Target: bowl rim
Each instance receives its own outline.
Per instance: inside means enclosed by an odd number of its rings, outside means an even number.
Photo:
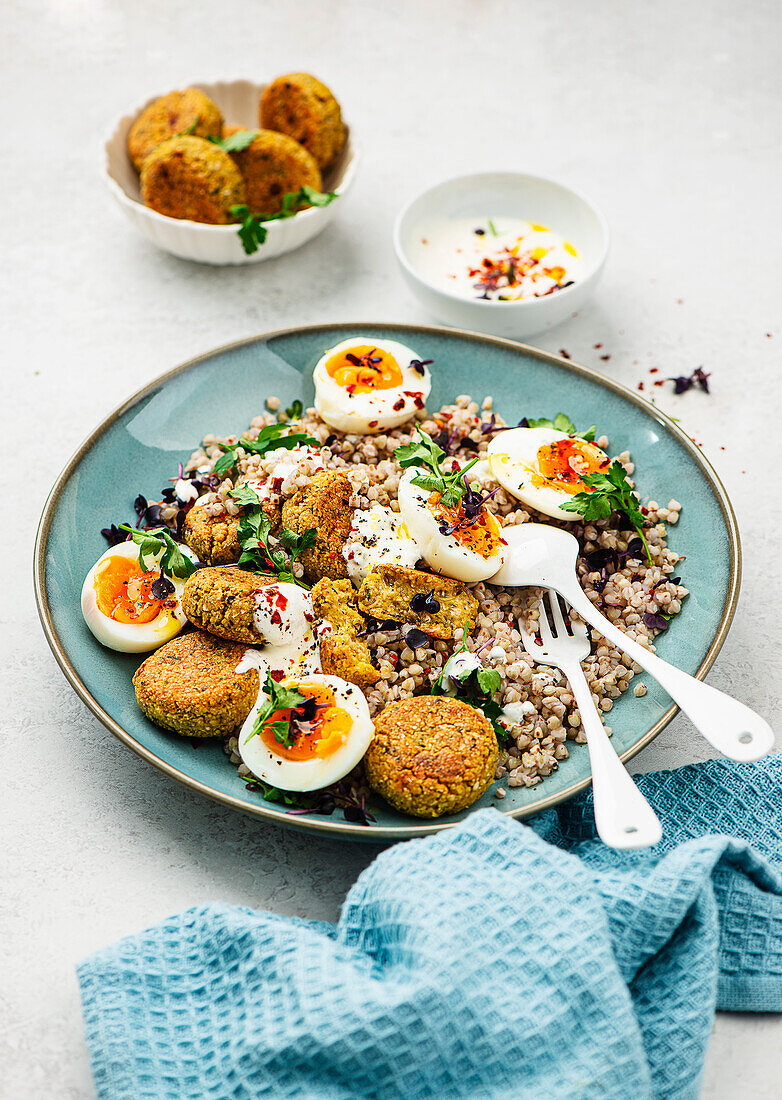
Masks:
[[[479,310],[490,311],[500,309],[505,313],[531,307],[542,309],[551,308],[550,302],[561,302],[580,290],[600,272],[606,261],[610,247],[611,239],[609,224],[601,208],[579,190],[552,177],[512,169],[488,169],[480,172],[466,173],[446,178],[418,193],[397,214],[393,229],[393,243],[397,259],[403,269],[417,284],[455,303]],[[441,187],[489,176],[504,176],[522,178],[552,185],[576,198],[595,215],[602,232],[602,248],[599,256],[585,275],[571,286],[550,297],[540,297],[507,301],[467,298],[448,289],[436,285],[422,276],[409,260],[401,240],[401,227],[406,216],[416,203]]]
[[[101,147],[103,152],[103,175],[110,191],[121,204],[134,211],[139,211],[152,221],[171,226],[184,226],[191,230],[218,235],[236,234],[238,223],[214,224],[174,218],[161,214],[129,195],[111,173],[109,163],[109,145],[119,137],[119,131],[127,120],[132,120],[159,96],[152,96],[134,110],[125,113],[116,119],[108,130]],[[345,122],[350,148],[350,155],[345,164],[342,179],[338,187],[334,188],[337,198],[325,207],[311,207],[299,212],[290,219],[273,219],[260,224],[271,227],[288,220],[319,216],[341,198],[353,183],[361,152],[349,123]],[[185,87],[208,87],[216,84],[231,85],[247,84],[262,90],[266,85],[242,77],[231,80],[193,81]]]
[[[446,326],[363,321],[359,322],[325,322],[287,327],[246,337],[211,349],[176,366],[147,382],[106,415],[74,452],[58,476],[45,501],[36,535],[33,557],[34,589],[36,604],[44,635],[60,668],[77,695],[104,727],[139,757],[190,790],[253,817],[318,836],[337,839],[342,837],[369,842],[390,842],[424,836],[456,827],[459,822],[417,820],[408,824],[368,827],[347,822],[321,821],[290,816],[264,805],[250,805],[233,795],[218,791],[166,762],[132,736],[92,695],[71,661],[54,623],[46,586],[46,562],[49,534],[60,496],[77,467],[96,442],[129,409],[164,384],[215,355],[261,341],[326,329],[335,334],[378,329],[462,338],[476,343],[491,344],[547,362],[578,376],[596,382],[642,409],[678,441],[703,473],[719,505],[728,537],[729,575],[719,626],[694,676],[701,681],[712,666],[726,638],[737,608],[742,574],[742,552],[738,524],[730,498],[715,469],[694,442],[673,419],[632,390],[595,369],[519,341]],[[549,809],[585,790],[591,782],[591,774],[562,790],[544,797],[532,807],[498,811],[517,820]],[[657,737],[679,710],[673,702],[636,744],[619,756],[626,763]]]

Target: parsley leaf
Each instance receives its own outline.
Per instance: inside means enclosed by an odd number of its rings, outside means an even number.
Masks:
[[[295,743],[297,732],[292,727],[291,719],[296,711],[306,703],[308,698],[295,688],[289,688],[278,684],[268,671],[262,690],[267,697],[259,709],[252,729],[247,738],[259,735],[268,729],[273,733],[275,740],[288,749]],[[293,712],[287,718],[272,721],[275,714],[282,710],[289,710]]]
[[[255,138],[257,134],[256,130],[241,129],[225,138],[209,137],[207,140],[216,145],[228,153],[240,152],[246,149],[252,142]]]
[[[265,242],[268,231],[262,223],[263,219],[251,213],[247,204],[233,204],[230,209],[231,215],[240,223],[237,232],[244,250],[247,255],[253,254]]]
[[[185,579],[195,572],[197,567],[181,550],[167,528],[162,527],[146,531],[142,531],[121,523],[120,529],[129,533],[133,542],[140,546],[139,564],[143,572],[149,572],[150,568],[144,560],[147,555],[156,556],[162,552],[160,563],[160,571],[169,576]]]
[[[447,474],[442,470],[441,462],[446,456],[445,451],[428,435],[418,426],[419,439],[396,449],[395,456],[404,469],[414,466],[420,467],[424,472],[417,474],[412,480],[412,484],[440,494],[440,501],[444,507],[457,507],[466,490],[465,474],[479,461],[477,457],[462,468]]]
[[[280,211],[276,213],[253,213],[246,204],[235,204],[230,209],[230,213],[240,224],[237,231],[246,254],[251,255],[265,242],[267,235],[266,223],[294,216],[305,207],[324,207],[338,197],[338,192],[320,192],[306,185],[295,192],[287,192],[283,197]]]
[[[238,528],[237,537],[242,550],[238,565],[248,571],[276,576],[279,582],[296,584],[305,588],[309,586],[293,575],[293,565],[303,551],[316,545],[317,531],[313,528],[307,529],[302,535],[283,528],[279,533],[274,548],[270,543],[271,520],[263,508],[256,491],[247,485],[230,491],[231,498],[249,508],[242,517]]]
[[[501,744],[508,739],[509,733],[498,720],[503,708],[493,698],[502,685],[501,676],[497,670],[484,668],[472,669],[457,677],[449,675],[449,679],[456,689],[456,698],[481,711],[491,723],[498,740]],[[443,683],[444,669],[431,686],[431,693],[435,695],[445,694]],[[469,622],[465,628],[461,647],[454,654],[466,651],[466,642],[469,626]]]
[[[557,413],[553,421],[547,418],[524,418],[519,426],[534,428],[543,427],[551,428],[583,439],[589,442],[593,442],[595,437],[596,424],[582,432],[578,432],[572,420],[565,413]]]
[[[285,424],[273,423],[261,429],[256,440],[250,440],[242,436],[235,445],[219,444],[224,453],[216,462],[212,472],[219,477],[225,477],[236,464],[238,450],[242,449],[248,454],[265,455],[268,451],[278,449],[292,449],[299,445],[320,448],[320,442],[314,438],[303,433],[289,432]]]
[[[650,550],[644,535],[645,518],[640,509],[638,498],[628,483],[625,469],[618,461],[614,460],[605,474],[583,475],[582,480],[593,491],[575,494],[572,499],[560,505],[563,511],[579,513],[586,522],[607,518],[613,510],[623,514],[638,534],[643,544],[648,560],[652,561]]]
[[[285,411],[289,419],[293,419],[296,420],[301,418],[303,414],[303,404],[301,400],[297,399],[293,401],[292,405],[286,408]]]

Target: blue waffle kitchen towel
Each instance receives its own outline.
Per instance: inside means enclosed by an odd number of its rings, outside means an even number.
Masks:
[[[715,1009],[782,1012],[782,755],[748,766],[720,760],[640,777],[639,784],[664,823],[664,839],[651,852],[614,853],[596,839],[589,795],[524,825],[488,808],[432,838],[402,843],[383,852],[351,888],[336,926],[218,904],[194,908],[91,956],[79,968],[87,1036],[100,1100],[249,1100],[259,1096],[281,1100],[559,1100],[696,1098]]]

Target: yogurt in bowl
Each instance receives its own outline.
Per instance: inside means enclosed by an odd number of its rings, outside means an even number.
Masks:
[[[447,322],[503,336],[525,337],[559,324],[577,310],[593,291],[605,261],[609,236],[606,221],[596,208],[576,192],[552,180],[520,173],[495,172],[455,178],[424,192],[400,213],[394,229],[394,243],[402,275],[418,299],[434,314]]]

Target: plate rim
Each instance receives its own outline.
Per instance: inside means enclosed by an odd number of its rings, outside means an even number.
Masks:
[[[713,664],[727,636],[738,602],[742,570],[742,552],[736,515],[722,481],[702,451],[671,417],[618,381],[580,363],[515,340],[449,326],[362,321],[358,322],[325,322],[290,326],[246,337],[215,347],[160,374],[134,392],[104,417],[70,457],[56,479],[46,499],[36,533],[33,556],[34,590],[37,609],[46,640],[67,681],[95,717],[122,743],[142,759],[187,788],[247,815],[300,831],[336,839],[346,837],[372,843],[410,839],[455,827],[459,822],[437,822],[371,827],[329,820],[320,821],[301,816],[294,817],[263,805],[255,806],[225,792],[218,791],[161,759],[124,729],[94,698],[74,667],[54,625],[46,587],[46,550],[53,520],[62,492],[77,467],[95,444],[124,413],[172,379],[211,358],[240,347],[316,331],[357,332],[381,328],[391,331],[436,336],[452,336],[521,353],[590,380],[629,401],[662,427],[681,444],[705,476],[719,504],[729,539],[729,582],[718,628],[694,676],[702,680]],[[498,811],[512,818],[522,818],[543,812],[585,790],[592,780],[590,775],[530,806]],[[653,741],[680,709],[673,703],[639,741],[620,755],[625,763]]]

